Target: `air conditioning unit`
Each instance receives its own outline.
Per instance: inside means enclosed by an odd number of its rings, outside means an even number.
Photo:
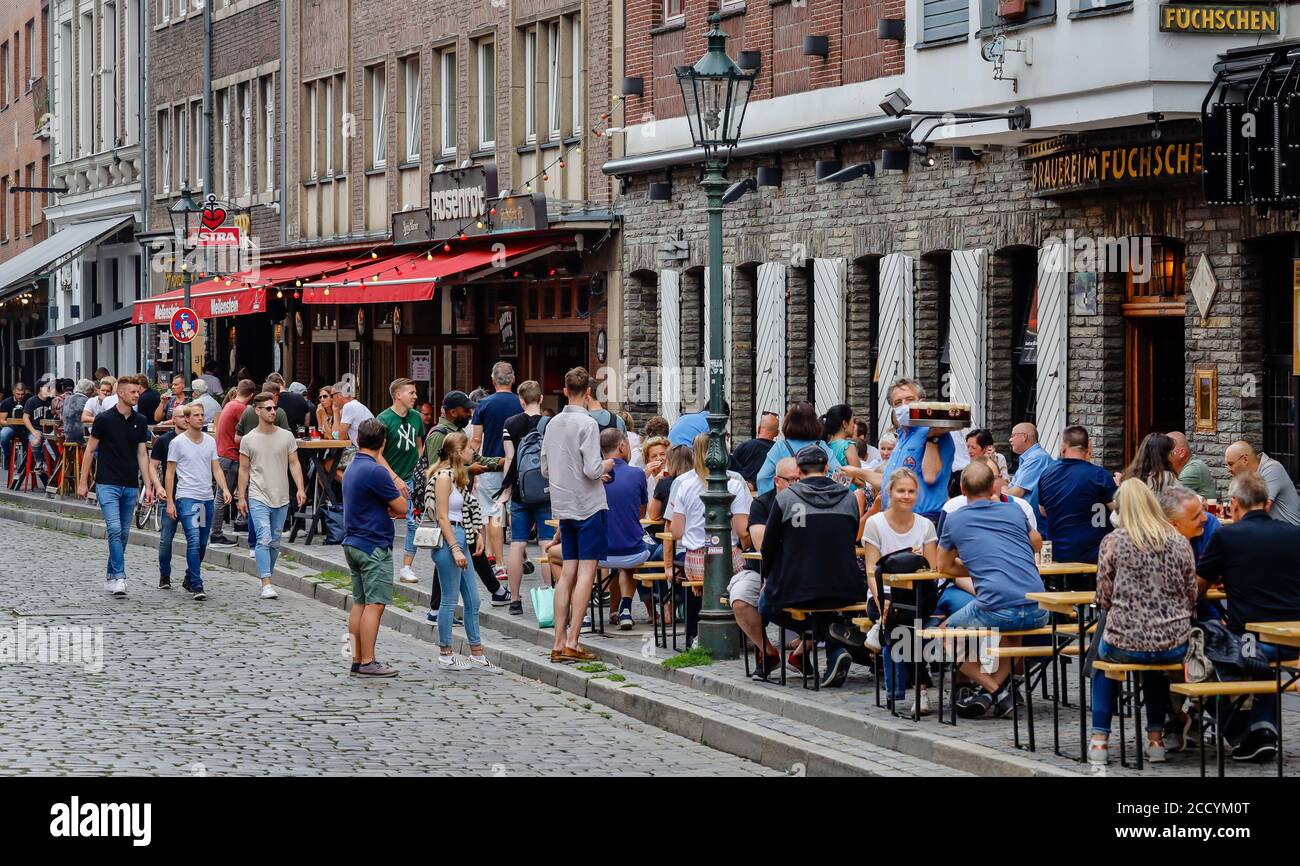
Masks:
[[[1024,17],[1027,10],[1028,0],[999,0],[997,7],[997,13],[999,17],[1010,19],[1016,19]]]

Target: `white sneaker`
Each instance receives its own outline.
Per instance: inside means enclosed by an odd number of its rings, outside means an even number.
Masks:
[[[1105,766],[1109,764],[1110,756],[1108,748],[1108,740],[1100,740],[1094,739],[1090,741],[1088,751],[1088,763],[1093,766]]]
[[[914,694],[912,705],[909,708],[909,714],[922,716],[926,716],[930,715],[931,711],[928,695],[928,689],[923,687],[920,691],[919,704]]]
[[[415,584],[419,582],[419,578],[414,572],[410,565],[404,565],[398,575],[399,582]]]
[[[256,559],[256,548],[248,548],[248,558],[252,559]]]
[[[460,671],[469,670],[473,664],[469,660],[458,654],[443,655],[441,653],[438,658],[438,666],[443,669],[449,670]]]
[[[1148,740],[1145,753],[1148,761],[1152,763],[1160,763],[1167,761],[1166,748],[1164,744],[1156,744],[1152,743]]]
[[[485,654],[480,656],[475,656],[471,654],[468,658],[471,664],[475,667],[491,672],[500,670],[488,660]]]
[[[125,578],[120,578],[114,581],[113,592],[114,597],[119,598],[125,598],[127,594]]]
[[[261,587],[260,596],[263,599],[274,599],[278,598],[278,594],[271,583]]]
[[[865,642],[866,647],[873,651],[878,653],[883,649],[880,640],[880,624],[878,622],[873,624],[871,628],[866,635]]]
[[[114,590],[116,581],[110,578],[106,578],[104,582],[104,591],[111,594]]]

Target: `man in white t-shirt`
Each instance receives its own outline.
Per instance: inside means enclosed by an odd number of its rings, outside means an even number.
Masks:
[[[221,489],[224,503],[230,504],[231,495],[218,460],[215,439],[204,433],[205,411],[201,404],[194,403],[184,407],[183,412],[187,428],[173,439],[168,449],[166,479],[168,516],[183,527],[186,540],[186,572],[182,587],[193,594],[193,600],[200,601],[206,599],[201,573],[201,563],[206,551],[214,510],[213,482]]]
[[[336,439],[348,438],[355,448],[357,440],[357,429],[362,422],[375,416],[364,404],[355,399],[355,386],[350,382],[340,382],[334,386],[332,399],[336,417],[340,419],[334,434]]]

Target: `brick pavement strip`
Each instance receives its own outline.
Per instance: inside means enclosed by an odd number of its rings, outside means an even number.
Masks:
[[[156,554],[147,547],[127,546],[128,598],[116,601],[102,591],[105,542],[0,519],[0,635],[44,624],[102,628],[103,670],[87,670],[83,664],[0,664],[0,774],[147,775],[235,775],[466,774],[520,776],[548,773],[604,775],[775,775],[772,770],[682,738],[508,672],[454,674],[435,669],[436,647],[386,628],[380,636],[380,655],[402,671],[398,679],[374,683],[348,677],[344,623],[338,614],[308,598],[285,592],[278,601],[259,600],[254,577],[213,566],[204,575],[210,599],[199,604],[180,591],[158,591]],[[105,613],[73,617],[15,616],[15,607],[102,609]]]

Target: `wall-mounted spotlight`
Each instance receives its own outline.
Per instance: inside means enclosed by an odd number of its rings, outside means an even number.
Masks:
[[[778,165],[776,166],[759,166],[757,170],[757,185],[761,187],[781,187],[783,176],[783,169]]]
[[[887,116],[894,117],[900,116],[905,113],[911,103],[911,99],[900,89],[892,90],[878,105]]]
[[[856,180],[865,175],[871,177],[875,177],[875,162],[869,161],[852,165],[823,177],[819,177],[819,182],[828,183],[844,183]]]
[[[803,41],[803,53],[807,56],[818,56],[824,59],[828,58],[829,54],[829,37],[825,35],[805,35]]]
[[[754,177],[748,177],[729,186],[725,192],[722,199],[723,204],[731,204],[743,197],[746,193],[757,189],[758,183]]]
[[[671,181],[665,181],[663,182],[653,182],[649,184],[649,200],[654,201],[668,202],[672,200],[672,186]]]
[[[984,152],[968,147],[957,146],[952,149],[952,156],[955,161],[974,162],[979,161]]]
[[[881,169],[887,171],[907,171],[910,163],[910,156],[908,150],[900,148],[889,148],[881,150]]]
[[[826,178],[838,172],[842,169],[842,162],[838,159],[818,160],[815,165],[815,174],[817,182],[821,182]]]
[[[635,76],[631,77],[624,77],[622,84],[622,96],[636,96],[640,97],[644,95],[644,79],[640,76]]]
[[[922,144],[912,144],[909,150],[918,155],[920,164],[924,167],[929,168],[934,167],[937,161],[934,155],[930,153],[930,149],[928,145]]]
[[[906,34],[905,21],[902,19],[895,19],[883,18],[878,20],[878,39],[902,42],[906,40]]]
[[[742,51],[738,53],[737,64],[743,71],[754,71],[761,68],[761,52],[756,50],[751,51]]]

